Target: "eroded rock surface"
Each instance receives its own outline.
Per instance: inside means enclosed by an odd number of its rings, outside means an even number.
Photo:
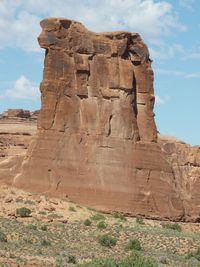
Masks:
[[[94,33],[87,30],[81,23],[64,19],[52,18],[41,21],[42,32],[38,39],[41,47],[46,50],[44,66],[44,77],[40,87],[42,104],[40,115],[38,121],[38,131],[36,137],[29,147],[27,156],[23,163],[21,171],[15,178],[14,185],[28,190],[58,195],[64,195],[77,202],[95,207],[105,211],[115,210],[134,215],[142,215],[153,218],[168,218],[174,220],[182,220],[185,215],[184,203],[171,162],[168,157],[169,153],[162,148],[157,142],[157,132],[154,120],[153,108],[154,104],[153,75],[147,47],[144,43],[139,34],[121,31],[109,33]]]
[[[0,184],[5,183],[11,185],[13,181],[13,177],[19,172],[19,169],[26,154],[28,146],[32,139],[36,131],[36,119],[25,118],[17,117],[18,113],[12,113],[12,116],[6,112],[4,112],[0,118]]]
[[[159,139],[159,143],[161,144],[162,149],[167,155],[168,160],[172,167],[177,187],[177,190],[180,194],[181,199],[183,200],[184,210],[184,216],[185,220],[190,221],[200,221],[200,146],[191,146],[185,143],[178,140],[171,140],[167,138],[163,138],[162,135]]]

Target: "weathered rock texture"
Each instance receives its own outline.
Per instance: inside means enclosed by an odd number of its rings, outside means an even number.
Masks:
[[[7,185],[11,185],[13,181],[13,177],[17,174],[21,165],[32,137],[36,131],[36,120],[28,118],[22,118],[14,116],[8,116],[6,111],[0,117],[0,185],[5,182]]]
[[[200,222],[200,146],[191,146],[182,142],[177,140],[172,140],[161,138],[159,141],[163,151],[167,154],[167,158],[170,163],[172,167],[176,184],[177,189],[183,202],[184,210],[184,219],[187,221],[196,221]]]
[[[90,205],[105,211],[117,210],[134,215],[142,215],[153,218],[183,219],[185,215],[184,203],[168,156],[168,151],[161,150],[161,145],[157,143],[157,132],[154,120],[153,105],[154,107],[153,75],[147,47],[144,43],[139,34],[121,31],[109,33],[94,33],[89,31],[81,24],[77,22],[63,19],[52,18],[41,21],[42,32],[38,39],[41,47],[46,49],[44,68],[44,77],[40,87],[42,104],[41,110],[38,122],[38,133],[30,146],[20,174],[15,178],[14,185],[30,190],[41,192],[46,192],[59,195],[63,194],[80,203]]]

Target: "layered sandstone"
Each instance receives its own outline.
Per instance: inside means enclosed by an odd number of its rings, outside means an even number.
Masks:
[[[30,118],[31,115],[29,110],[19,109],[9,109],[1,115],[3,116],[1,117],[6,118]]]
[[[184,210],[184,220],[189,221],[200,221],[200,146],[192,146],[181,141],[162,137],[159,138],[159,143],[162,149],[166,154],[168,161],[172,167],[176,184],[177,192],[179,192],[181,198],[183,202]]]
[[[26,155],[27,149],[32,138],[36,131],[36,120],[28,118],[20,117],[16,116],[16,113],[18,116],[18,112],[13,112],[8,114],[8,112],[4,112],[0,118],[0,184],[5,183],[11,185],[13,181],[13,177],[17,174],[21,165],[25,155]]]
[[[147,217],[158,218],[181,219],[184,215],[183,202],[178,191],[173,171],[165,153],[157,142],[157,132],[154,120],[153,108],[154,104],[153,75],[148,49],[138,33],[131,33],[123,31],[108,33],[94,33],[87,30],[81,23],[64,19],[52,18],[41,21],[42,32],[38,39],[41,47],[46,50],[44,66],[44,77],[40,87],[42,104],[41,110],[38,122],[38,131],[36,137],[31,144],[19,175],[15,177],[14,185],[18,186],[29,190],[67,196],[71,199],[80,203],[89,205],[105,211],[115,210],[134,215],[143,215]]]
[[[1,122],[6,120],[8,120],[12,122],[12,120],[16,119],[18,124],[20,119],[24,119],[37,120],[38,114],[39,114],[39,110],[32,111],[21,109],[8,109],[8,110],[2,113],[0,113],[0,118]]]

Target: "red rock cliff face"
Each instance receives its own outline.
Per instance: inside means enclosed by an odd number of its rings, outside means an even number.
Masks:
[[[196,221],[200,222],[200,146],[191,146],[182,142],[173,140],[167,140],[161,139],[159,141],[164,152],[167,153],[167,158],[170,163],[172,167],[176,183],[177,192],[179,192],[180,196],[183,201],[184,209],[184,220],[189,221]]]
[[[90,205],[105,211],[117,210],[134,215],[142,215],[153,218],[181,219],[184,215],[184,208],[176,187],[175,178],[171,167],[167,160],[166,154],[157,143],[157,132],[154,120],[153,105],[154,107],[153,75],[147,47],[144,43],[139,34],[121,31],[109,33],[94,33],[89,31],[81,24],[77,22],[63,19],[52,18],[41,21],[42,32],[38,39],[41,47],[46,49],[44,68],[44,77],[40,87],[42,104],[38,125],[38,132],[36,137],[29,148],[28,154],[23,164],[21,173],[15,178],[14,185],[28,189],[41,192],[47,192],[58,195],[65,194],[71,199],[80,203]]]

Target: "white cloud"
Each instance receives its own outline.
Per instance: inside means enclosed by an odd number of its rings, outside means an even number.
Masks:
[[[20,9],[23,1],[21,0],[14,1],[10,0],[1,0],[0,5],[0,33],[1,31],[0,40],[0,48],[11,47],[18,47],[23,49],[27,51],[39,51],[40,49],[38,43],[37,45],[36,37],[40,31],[39,22],[39,17],[26,10]]]
[[[192,60],[196,59],[196,60],[200,59],[200,51],[195,51],[197,52],[193,52],[185,54],[183,58],[185,60],[192,59]]]
[[[163,42],[157,42],[156,44],[155,42],[153,47],[151,46],[149,47],[150,55],[153,60],[155,59],[164,60],[168,60],[176,58],[177,59],[178,58],[185,61],[186,60],[199,60],[200,58],[200,48],[199,46],[193,47],[189,49],[184,48],[181,44],[175,43],[168,44]]]
[[[95,0],[91,1],[85,0],[31,0],[1,0],[0,5],[0,29],[1,33],[0,38],[0,48],[9,47],[19,47],[27,51],[38,51],[39,47],[36,39],[40,32],[39,21],[43,18],[48,16],[65,17],[81,21],[90,29],[96,31],[106,31],[123,29],[140,32],[144,38],[153,41],[160,39],[173,32],[186,30],[186,27],[179,22],[177,15],[174,11],[172,5],[166,1],[146,0]]]
[[[200,78],[200,72],[187,73],[187,72],[180,71],[169,69],[171,70],[165,69],[161,69],[162,68],[158,69],[154,69],[154,73],[160,75],[178,76],[182,76],[181,77],[190,79],[193,78]]]
[[[165,104],[165,100],[159,96],[157,95],[155,95],[155,104],[157,105],[161,105]]]
[[[184,57],[186,53],[184,49],[180,44],[175,43],[169,44],[161,43],[159,44],[158,42],[154,48],[152,47],[149,48],[151,58],[154,60],[155,59],[164,60],[171,59],[176,57],[177,59],[177,55],[183,57],[184,54]]]
[[[179,0],[179,5],[182,7],[186,8],[188,10],[193,11],[194,9],[193,10],[193,5],[195,2],[195,0]]]
[[[165,75],[180,76],[184,76],[187,74],[184,72],[175,70],[161,69],[154,69],[154,71],[156,74]]]
[[[186,76],[184,77],[189,78],[200,78],[200,72],[198,72],[194,73],[186,74]]]
[[[12,88],[6,90],[4,94],[1,95],[1,98],[5,98],[9,97],[15,99],[26,99],[35,100],[39,98],[39,90],[38,86],[36,86],[28,79],[23,75],[22,75],[15,81]]]

